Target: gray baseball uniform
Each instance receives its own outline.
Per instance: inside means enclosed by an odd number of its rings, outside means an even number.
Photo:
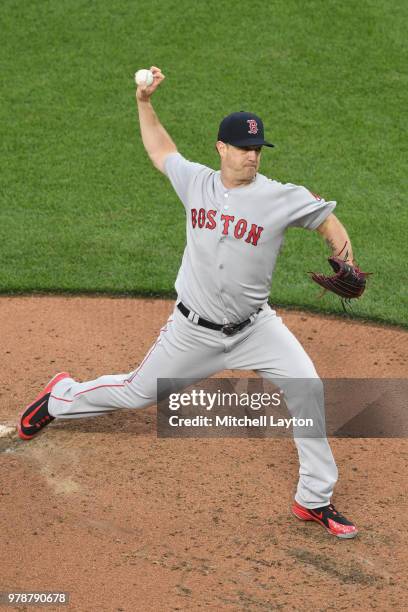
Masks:
[[[319,415],[323,409],[323,388],[312,362],[300,344],[267,303],[274,267],[286,228],[295,226],[316,229],[335,208],[335,202],[327,202],[302,187],[271,180],[258,173],[250,185],[227,190],[223,185],[220,173],[200,164],[189,162],[178,153],[172,153],[165,159],[165,171],[186,210],[187,242],[176,283],[178,298],[191,312],[187,319],[176,307],[154,344],[136,370],[128,374],[103,376],[95,380],[81,383],[65,378],[54,387],[49,403],[49,413],[56,418],[74,418],[99,415],[119,408],[142,408],[156,403],[157,378],[201,380],[225,369],[253,370],[266,378],[277,379],[285,392],[287,404],[292,416]],[[295,438],[300,463],[300,477],[295,499],[306,508],[315,508],[329,504],[337,476],[337,470],[327,438]],[[214,323],[238,323],[250,318],[251,323],[231,337],[219,330],[208,329],[197,324],[198,316]],[[285,387],[285,380],[293,378],[307,379],[302,396]]]

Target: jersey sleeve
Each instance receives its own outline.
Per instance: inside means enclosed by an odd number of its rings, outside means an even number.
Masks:
[[[201,164],[189,161],[183,157],[180,153],[174,152],[167,156],[164,163],[164,170],[173,187],[179,198],[187,209],[189,206],[188,197],[191,183],[194,179],[205,167]]]
[[[304,187],[290,184],[284,186],[288,189],[286,194],[288,207],[288,227],[303,227],[310,230],[313,230],[320,226],[328,216],[332,213],[336,206],[336,201],[328,201],[313,193]]]

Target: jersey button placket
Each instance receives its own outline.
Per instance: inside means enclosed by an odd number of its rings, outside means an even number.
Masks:
[[[217,268],[220,275],[224,268],[224,264],[218,260],[225,258],[224,257],[224,252],[226,236],[222,234],[223,230],[223,223],[221,220],[221,212],[220,217],[220,221],[218,229],[218,243],[221,248],[218,252],[218,259]],[[219,297],[224,313],[226,309],[223,297],[224,292],[223,289],[223,283],[219,275],[218,279]],[[226,203],[223,207],[221,204],[221,210],[226,210],[229,208]],[[228,200],[228,193],[224,193],[224,201]]]
[[[225,205],[223,207],[224,210],[228,210],[229,208],[229,204],[228,206],[227,201],[229,197],[229,195],[227,191],[225,194],[224,192]]]
[[[228,292],[228,279],[229,281],[228,272],[224,269],[226,264],[220,263],[219,270],[223,271],[224,275],[219,283],[220,291],[224,307],[224,315],[228,309],[233,308],[231,297]],[[227,211],[229,212],[224,214],[235,216],[231,208],[231,200],[234,200],[234,194],[225,191],[224,196],[224,202],[223,211]],[[228,241],[233,239],[229,235],[233,229],[233,224],[229,223],[228,235],[221,235],[220,242],[225,245],[225,249],[228,249]],[[222,252],[224,262],[229,263],[230,259],[228,256],[228,252]],[[229,322],[228,318],[224,316],[223,323],[225,324]],[[227,266],[227,270],[229,270],[228,265]]]

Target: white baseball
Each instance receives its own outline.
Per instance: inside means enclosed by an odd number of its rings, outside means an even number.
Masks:
[[[154,79],[153,74],[150,70],[144,69],[139,69],[135,74],[135,81],[137,85],[145,85],[150,86],[153,82]]]

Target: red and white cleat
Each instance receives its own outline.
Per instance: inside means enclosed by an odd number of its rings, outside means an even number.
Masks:
[[[333,504],[326,506],[312,509],[308,509],[302,506],[295,501],[292,506],[292,513],[299,519],[305,521],[314,521],[326,528],[329,533],[339,538],[348,539],[353,538],[357,535],[358,531],[355,525],[336,510]]]
[[[48,413],[48,403],[53,387],[60,381],[71,376],[66,372],[62,372],[54,376],[40,394],[36,398],[21,414],[19,422],[17,426],[19,437],[24,440],[28,440],[32,438],[37,434],[55,418]]]

